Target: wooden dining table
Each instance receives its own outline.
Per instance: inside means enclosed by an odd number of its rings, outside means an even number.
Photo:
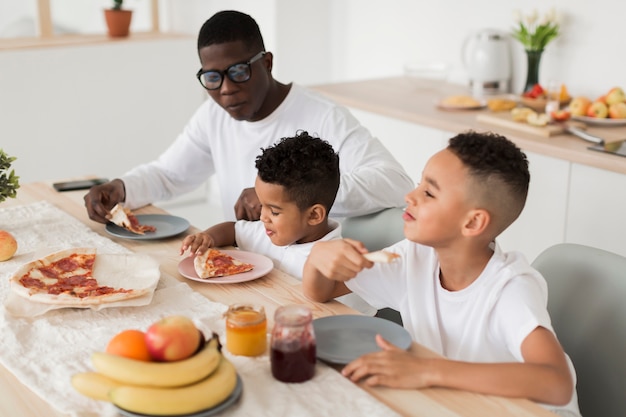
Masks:
[[[84,191],[58,192],[53,189],[51,181],[22,184],[15,199],[6,200],[0,207],[10,207],[47,201],[74,217],[94,231],[137,253],[149,254],[159,260],[162,271],[186,283],[194,290],[210,300],[226,304],[236,303],[243,299],[265,306],[270,327],[274,310],[280,306],[290,304],[301,304],[310,307],[315,318],[341,314],[360,314],[339,302],[317,303],[309,300],[303,296],[300,281],[274,268],[264,279],[228,285],[209,285],[185,279],[177,270],[180,258],[179,250],[183,236],[198,230],[192,227],[179,236],[157,240],[133,240],[120,238],[106,233],[105,225],[89,220],[83,201]],[[381,387],[369,387],[359,384],[362,389],[403,416],[454,417],[514,416],[519,417],[541,416],[547,417],[556,415],[533,402],[523,399],[513,399],[442,388],[416,389],[393,389]],[[62,416],[46,400],[39,397],[23,384],[8,370],[0,365],[0,416],[38,417],[45,416]],[[437,354],[414,342],[409,350],[417,356],[432,357]],[[156,206],[147,206],[135,212],[139,214],[166,213]]]

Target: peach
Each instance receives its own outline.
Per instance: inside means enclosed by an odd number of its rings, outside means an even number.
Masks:
[[[17,241],[16,240],[11,233],[7,232],[9,231],[0,230],[0,261],[5,261],[11,259],[16,252],[18,247]]]
[[[586,97],[580,96],[573,99],[570,103],[569,108],[572,115],[577,116],[582,116],[586,115],[588,109],[592,103],[590,99]]]
[[[622,88],[618,87],[614,87],[606,94],[605,99],[606,103],[610,106],[610,105],[620,103],[626,101],[626,96]]]
[[[200,342],[200,332],[190,318],[179,315],[164,318],[152,324],[146,332],[146,343],[151,356],[156,361],[177,361],[192,356],[196,351]]]
[[[617,119],[622,119],[626,118],[626,102],[619,102],[617,103],[611,104],[609,107],[608,113],[610,118]]]
[[[586,115],[590,117],[599,118],[606,118],[608,115],[608,108],[606,104],[600,101],[595,101],[597,102],[592,103],[590,107],[588,108],[587,113]]]

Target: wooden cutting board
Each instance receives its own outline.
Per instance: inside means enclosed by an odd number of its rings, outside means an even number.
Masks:
[[[476,116],[478,122],[494,126],[510,129],[515,131],[524,132],[546,138],[565,133],[565,127],[560,124],[549,124],[543,127],[535,126],[529,124],[525,122],[519,122],[513,121],[511,114],[508,112],[490,112],[480,113]],[[626,139],[626,126],[619,126],[603,127],[587,125],[583,122],[570,120],[568,124],[582,129],[593,135],[600,137],[607,143],[622,141]]]
[[[542,127],[538,126],[534,126],[525,122],[518,122],[513,120],[510,112],[507,111],[503,112],[479,113],[477,116],[477,121],[481,123],[487,124],[527,133],[543,137],[549,137],[565,133],[564,132],[564,126],[557,124],[550,124]]]

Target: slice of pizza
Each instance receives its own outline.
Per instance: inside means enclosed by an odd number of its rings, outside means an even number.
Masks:
[[[382,250],[378,251],[372,252],[362,255],[367,259],[372,262],[389,263],[400,257],[398,254]]]
[[[133,233],[142,235],[146,232],[152,232],[156,231],[156,227],[149,225],[142,225],[137,218],[131,211],[131,210],[124,207],[120,204],[118,204],[112,208],[107,218],[111,222]]]
[[[242,262],[225,253],[213,248],[209,248],[206,252],[194,258],[194,268],[198,277],[205,279],[232,275],[247,272],[253,269],[254,265]]]
[[[122,258],[130,255],[101,255],[107,265],[99,266],[96,262],[96,250],[92,248],[73,248],[56,252],[23,265],[11,278],[10,284],[13,292],[32,301],[48,304],[62,304],[70,307],[75,306],[95,305],[110,302],[121,301],[141,296],[151,290],[152,284],[148,285],[152,281],[157,282],[160,275],[156,262],[152,260],[155,265],[143,263],[139,264],[135,261],[129,261]],[[141,273],[138,279],[133,278],[134,289],[122,288],[122,282],[128,282],[129,274],[136,266],[149,271],[150,278],[144,279]],[[95,276],[103,276],[105,282],[100,282]],[[100,271],[99,275],[95,274],[96,270]]]

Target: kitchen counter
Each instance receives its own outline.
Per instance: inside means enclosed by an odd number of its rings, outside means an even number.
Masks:
[[[626,175],[626,157],[588,150],[590,143],[569,134],[560,134],[547,138],[532,134],[487,124],[477,121],[477,115],[481,113],[491,113],[489,109],[452,111],[440,110],[435,104],[445,97],[451,95],[468,94],[468,87],[435,80],[421,80],[410,77],[387,78],[314,86],[313,89],[346,106],[448,132],[456,133],[471,129],[478,131],[490,130],[504,135],[513,141],[523,150]],[[626,139],[626,127],[594,127],[588,126],[587,132],[602,137],[607,135]]]

